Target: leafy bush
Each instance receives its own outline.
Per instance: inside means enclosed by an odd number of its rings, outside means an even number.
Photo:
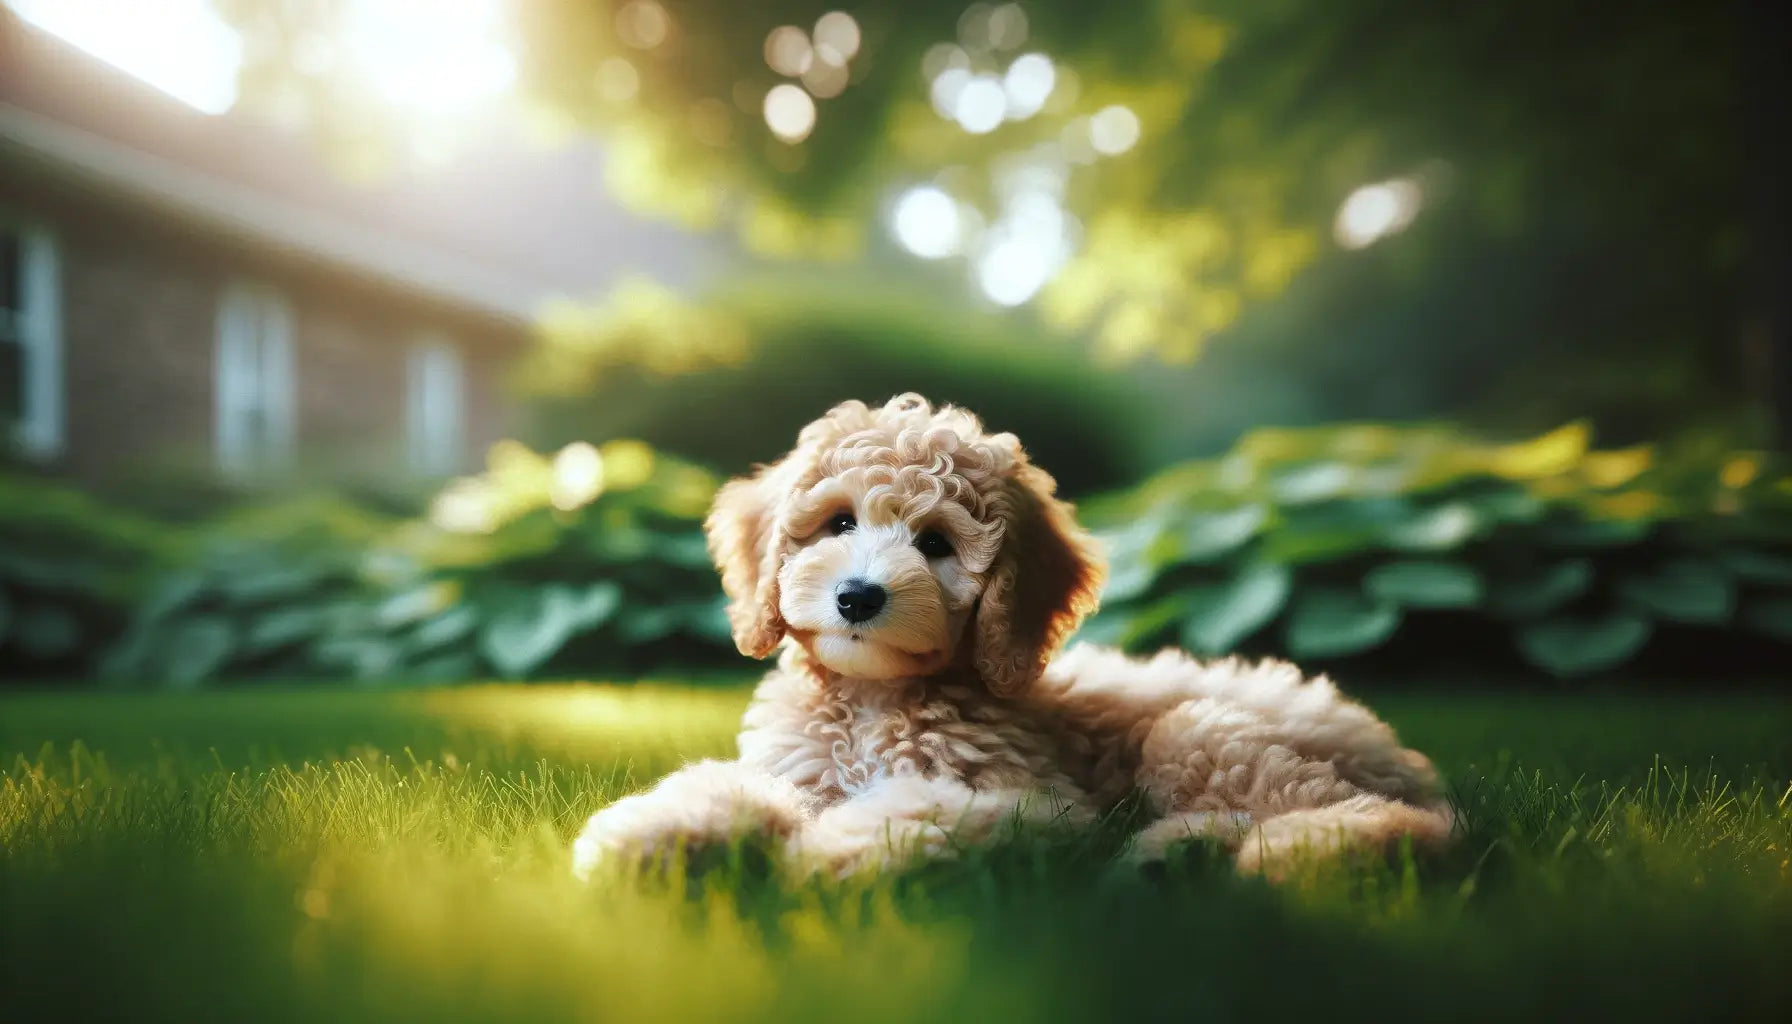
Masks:
[[[244,510],[209,527],[196,563],[161,579],[107,665],[110,675],[187,685],[227,678],[455,681],[492,673],[508,678],[640,669],[650,664],[718,662],[733,651],[699,523],[715,487],[711,476],[635,442],[613,442],[602,449],[574,444],[550,459],[511,442],[494,448],[487,473],[455,482],[437,496],[426,518],[391,519],[331,498]]]
[[[1084,503],[1085,518],[1109,539],[1113,571],[1102,610],[1082,635],[1140,651],[1171,643],[1207,653],[1281,654],[1319,665],[1360,657],[1383,669],[1490,670],[1521,663],[1563,679],[1626,666],[1629,676],[1681,665],[1708,677],[1783,660],[1792,641],[1792,479],[1775,459],[1754,453],[1589,449],[1587,429],[1577,424],[1517,445],[1485,445],[1446,427],[1351,426],[1248,434],[1225,458],[1179,466],[1128,491]],[[0,668],[14,679],[102,672],[121,679],[189,685],[225,679],[434,680],[560,676],[730,664],[734,656],[700,525],[717,480],[638,441],[575,446],[546,457],[512,442],[494,448],[487,472],[448,485],[421,516],[327,495],[243,508],[189,530],[138,518],[40,480],[0,478]]]
[[[549,318],[538,346],[522,373],[522,385],[537,398],[541,438],[554,445],[576,437],[640,437],[659,448],[730,473],[783,455],[805,424],[840,401],[855,398],[874,404],[908,391],[972,408],[994,429],[1015,432],[1069,494],[1085,494],[1130,483],[1144,471],[1140,450],[1145,415],[1133,389],[1068,345],[986,313],[945,304],[936,296],[892,293],[888,281],[820,279],[801,283],[744,282],[695,306],[638,287],[620,290],[610,303],[594,310],[566,309]]]
[[[1223,458],[1179,466],[1124,494],[1085,505],[1085,515],[1106,529],[1113,569],[1103,609],[1083,635],[1138,650],[1174,643],[1205,653],[1272,653],[1318,662],[1370,654],[1385,665],[1513,654],[1556,678],[1594,674],[1633,661],[1648,644],[1694,651],[1689,666],[1711,668],[1725,649],[1783,649],[1792,639],[1792,481],[1772,459],[1759,454],[1665,453],[1650,447],[1595,452],[1584,424],[1575,424],[1520,444],[1485,445],[1445,427],[1354,426],[1252,432]],[[1708,631],[1731,630],[1718,644]]]
[[[396,524],[372,515],[356,505],[327,495],[301,500],[240,508],[226,513],[196,531],[191,558],[157,579],[134,613],[129,629],[107,656],[101,670],[108,677],[188,686],[220,676],[298,678],[327,674],[360,676],[364,673],[332,656],[346,639],[372,627],[381,587],[369,555]]]
[[[105,506],[81,493],[28,475],[0,475],[0,677],[33,680],[83,673],[91,668],[94,654],[117,637],[152,575],[176,560],[178,544],[161,526]]]

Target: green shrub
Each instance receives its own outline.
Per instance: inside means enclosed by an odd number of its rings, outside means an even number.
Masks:
[[[602,446],[573,445],[549,461],[515,444],[495,449],[491,473],[447,491],[436,501],[436,520],[444,520],[452,503],[468,496],[477,504],[482,494],[495,512],[494,529],[457,532],[434,525],[419,529],[405,547],[432,572],[426,586],[449,586],[459,595],[458,606],[475,611],[477,627],[471,650],[485,669],[507,677],[644,668],[656,664],[713,663],[733,656],[719,581],[708,557],[701,525],[716,487],[715,478],[692,465],[658,454],[641,442],[623,441]],[[594,501],[581,496],[580,479],[600,481]],[[418,628],[452,632],[439,614]]]
[[[1496,670],[1508,662],[1565,679],[1625,667],[1629,676],[1677,666],[1709,679],[1783,662],[1792,643],[1792,480],[1779,460],[1761,454],[1643,448],[1594,452],[1580,424],[1514,446],[1481,443],[1445,426],[1364,426],[1251,433],[1223,458],[1178,466],[1130,490],[1083,503],[1084,517],[1109,541],[1112,573],[1102,609],[1082,635],[1140,651],[1174,643],[1202,653],[1280,654],[1320,666],[1352,658],[1386,670],[1419,667],[1460,678],[1462,667]],[[448,485],[421,517],[329,495],[242,508],[188,530],[124,514],[77,493],[26,477],[0,477],[0,672],[13,679],[94,673],[175,686],[236,679],[449,681],[480,677],[540,678],[732,664],[734,656],[700,525],[717,482],[711,474],[633,441],[540,455],[512,442],[494,448],[487,472]]]
[[[1097,368],[1084,353],[1041,332],[1026,332],[1005,318],[943,304],[938,297],[893,293],[884,281],[821,280],[804,283],[744,282],[694,308],[641,286],[619,292],[607,306],[594,310],[567,309],[550,319],[520,383],[538,399],[540,439],[553,446],[578,437],[639,437],[657,447],[731,474],[784,454],[804,425],[841,401],[855,398],[874,404],[908,391],[975,410],[992,429],[1017,433],[1040,464],[1050,468],[1067,494],[1084,494],[1127,484],[1144,471],[1139,449],[1144,430],[1141,405],[1126,382]]]
[[[450,681],[493,675],[514,678],[629,671],[670,663],[688,666],[723,661],[731,652],[717,581],[704,547],[700,523],[716,484],[708,474],[629,441],[598,448],[578,444],[549,459],[512,442],[494,448],[487,473],[457,481],[437,496],[427,517],[395,520],[336,499],[316,499],[243,510],[208,527],[195,564],[164,576],[106,665],[110,675],[186,686],[224,678]]]
[[[20,474],[0,475],[0,678],[34,681],[88,673],[98,653],[117,637],[154,573],[178,560],[178,539],[155,523],[106,506],[88,496],[55,483]]]
[[[1417,665],[1512,653],[1555,678],[1590,675],[1633,662],[1646,645],[1694,652],[1686,667],[1714,672],[1760,666],[1723,652],[1784,653],[1792,638],[1792,481],[1778,462],[1761,454],[1589,449],[1588,429],[1578,423],[1517,445],[1485,445],[1446,427],[1349,426],[1252,432],[1220,459],[1175,467],[1128,492],[1086,504],[1085,515],[1104,530],[1113,567],[1102,610],[1082,636],[1140,650],[1173,643],[1204,653],[1278,654],[1317,663],[1372,654],[1379,663]]]
[[[189,559],[159,577],[135,610],[130,626],[104,660],[102,673],[119,680],[186,686],[221,677],[304,678],[329,674],[358,677],[372,674],[366,666],[344,665],[332,656],[344,641],[372,628],[381,588],[371,556],[396,523],[373,515],[357,505],[329,495],[267,504],[249,505],[228,511],[197,529]]]

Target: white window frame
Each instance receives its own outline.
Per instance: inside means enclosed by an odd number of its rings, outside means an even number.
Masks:
[[[450,339],[438,334],[428,334],[417,339],[410,347],[407,360],[407,459],[410,470],[420,476],[437,477],[450,475],[462,469],[465,444],[466,382],[463,355]]]
[[[296,433],[294,327],[292,308],[278,291],[262,283],[235,281],[226,286],[219,303],[214,353],[215,445],[219,470],[238,479],[264,476],[286,468],[291,461]]]
[[[19,291],[21,307],[11,323],[0,328],[10,333],[22,349],[20,417],[9,440],[21,454],[34,459],[50,460],[63,452],[66,439],[60,260],[56,236],[42,223],[11,216],[0,209],[0,229],[18,236],[20,244],[20,274]]]

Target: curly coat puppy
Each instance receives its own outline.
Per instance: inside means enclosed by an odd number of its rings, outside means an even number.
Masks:
[[[1011,434],[987,434],[973,414],[903,394],[879,409],[848,401],[804,429],[789,456],[721,489],[706,527],[740,650],[757,659],[784,650],[745,714],[737,761],[696,763],[594,815],[574,847],[580,874],[607,860],[643,861],[752,835],[771,841],[806,870],[843,874],[990,839],[1011,822],[1087,822],[1137,790],[1157,817],[1130,846],[1137,861],[1160,859],[1178,841],[1205,837],[1233,849],[1240,869],[1277,872],[1300,850],[1383,846],[1401,837],[1440,841],[1452,828],[1432,766],[1367,709],[1284,663],[1200,662],[1173,650],[1144,661],[1083,644],[1058,655],[1060,646],[1096,604],[1106,570],[1093,542]]]

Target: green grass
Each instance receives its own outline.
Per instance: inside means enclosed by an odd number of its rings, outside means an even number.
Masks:
[[[789,1020],[1468,1019],[1786,1019],[1792,1008],[1792,701],[1765,697],[1400,697],[1375,702],[1411,742],[1438,757],[1461,801],[1467,835],[1450,853],[1386,864],[1320,865],[1276,888],[1191,859],[1165,877],[1139,878],[1106,863],[1111,838],[1031,838],[951,864],[860,885],[787,887],[746,859],[691,882],[573,883],[567,844],[588,813],[691,757],[729,753],[743,692],[646,686],[403,692],[236,692],[192,695],[53,695],[0,697],[0,1020],[117,1018],[140,1020]]]

